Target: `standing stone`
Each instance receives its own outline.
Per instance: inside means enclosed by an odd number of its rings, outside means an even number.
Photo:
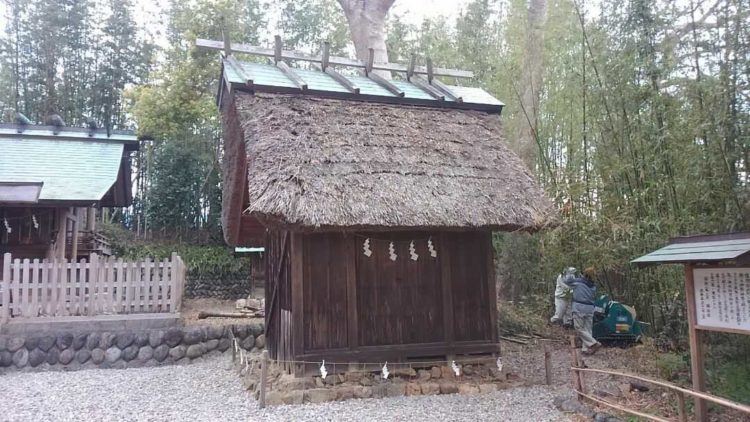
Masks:
[[[183,337],[183,331],[177,328],[173,328],[168,330],[164,336],[164,341],[168,346],[172,348],[176,346],[181,342]]]
[[[29,353],[28,358],[28,362],[32,367],[36,367],[45,361],[46,357],[45,353],[39,348],[35,348]]]
[[[64,350],[72,346],[74,338],[74,337],[72,333],[64,333],[57,336],[56,341],[57,348],[61,350]]]
[[[55,346],[56,342],[56,337],[54,336],[44,336],[39,338],[39,341],[38,346],[42,351],[47,352],[53,347]]]
[[[161,345],[164,341],[165,334],[164,331],[160,330],[152,330],[149,334],[149,344],[152,348],[156,348]]]
[[[103,332],[101,336],[99,344],[99,348],[103,350],[107,350],[112,347],[115,343],[116,339],[117,336],[113,333],[107,332]]]
[[[83,348],[79,350],[78,350],[75,355],[76,360],[78,363],[83,364],[87,362],[91,357],[91,353],[88,349],[84,348]]]
[[[246,350],[251,350],[255,344],[255,340],[253,336],[249,335],[241,342],[241,347]]]
[[[430,379],[431,378],[431,374],[430,371],[422,369],[418,370],[418,377],[420,381],[426,381]]]
[[[137,356],[139,351],[139,347],[135,345],[133,345],[126,347],[122,352],[121,357],[122,359],[128,362],[132,360]]]
[[[422,383],[421,386],[421,393],[424,395],[436,395],[440,393],[440,387],[438,383],[428,382],[426,383]]]
[[[218,346],[219,344],[219,340],[217,339],[211,339],[206,342],[205,345],[207,351],[211,351],[215,350]]]
[[[86,348],[90,351],[92,351],[97,348],[101,340],[101,334],[97,332],[93,332],[95,333],[90,333],[87,337],[86,344]]]
[[[60,352],[58,348],[54,347],[47,351],[47,356],[46,360],[48,364],[53,365],[57,364],[59,362]]]
[[[112,347],[108,348],[105,353],[105,358],[108,363],[113,363],[117,361],[121,356],[122,355],[122,351],[116,347],[112,346]]]
[[[421,388],[419,384],[415,383],[407,383],[405,389],[405,394],[408,396],[421,395]]]
[[[1,335],[0,336],[0,352],[5,351],[7,351],[7,347],[9,339],[7,336]]]
[[[154,353],[154,349],[150,346],[146,345],[147,346],[140,347],[137,357],[138,361],[143,362],[145,362],[149,360],[153,357]]]
[[[260,334],[255,340],[255,346],[259,349],[265,348],[266,338],[264,334]]]
[[[471,375],[474,373],[474,369],[472,365],[466,365],[461,368],[461,372],[465,375]]]
[[[13,354],[12,361],[14,365],[18,368],[24,368],[28,363],[29,357],[29,353],[27,349],[23,348],[18,350]]]
[[[8,340],[7,346],[7,350],[11,353],[14,353],[19,350],[23,347],[25,343],[25,339],[20,337],[13,337]]]
[[[251,322],[248,326],[254,337],[256,337],[264,333],[264,328],[263,323],[259,322]]]
[[[156,361],[161,362],[165,360],[169,353],[169,348],[166,344],[162,344],[155,348],[154,351],[153,356]]]
[[[454,394],[458,393],[458,387],[455,383],[451,382],[441,382],[439,385],[441,395],[442,394]]]
[[[79,350],[83,348],[86,344],[88,336],[86,333],[78,333],[74,335],[72,346],[74,350]]]
[[[239,339],[243,339],[248,336],[250,331],[248,326],[243,324],[239,324],[237,325],[233,325],[232,328],[234,335]]]
[[[207,333],[207,339],[220,339],[224,337],[225,331],[225,327],[220,325],[211,325],[213,326],[208,326]]]
[[[40,338],[38,337],[28,337],[27,339],[26,337],[24,344],[25,348],[29,351],[33,350],[39,346]]]
[[[0,367],[6,367],[10,366],[13,362],[13,355],[9,352],[5,350],[1,352],[0,353]]]
[[[91,351],[91,359],[93,363],[98,365],[105,361],[106,355],[103,349],[96,348]]]
[[[227,350],[231,347],[231,340],[228,338],[223,338],[219,340],[218,346],[218,350],[222,352],[223,352]]]
[[[179,345],[174,347],[169,350],[169,356],[173,358],[172,359],[176,361],[184,357],[186,353],[187,347],[183,345]]]
[[[134,343],[135,339],[135,334],[131,332],[125,332],[117,335],[116,344],[119,349],[124,350]]]
[[[206,348],[204,344],[200,343],[191,345],[187,348],[186,355],[189,359],[194,359],[201,356],[206,353]]]
[[[464,383],[460,383],[459,385],[458,383],[458,393],[461,394],[472,394],[479,393],[480,391],[479,387],[476,385]]]
[[[149,334],[146,330],[141,332],[137,333],[135,339],[134,344],[140,348],[145,346],[149,344]]]
[[[435,379],[439,379],[441,376],[442,371],[441,371],[440,367],[432,367],[430,372],[431,376],[431,378]]]
[[[203,331],[201,327],[192,327],[187,329],[184,333],[182,342],[186,345],[195,345],[202,342],[204,337]]]

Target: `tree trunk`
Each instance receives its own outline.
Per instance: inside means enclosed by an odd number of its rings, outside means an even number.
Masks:
[[[346,16],[349,26],[352,40],[354,44],[357,58],[363,62],[367,62],[369,55],[369,48],[374,48],[374,63],[387,63],[388,59],[385,40],[385,19],[388,11],[396,0],[338,0]],[[390,78],[390,71],[375,71],[381,76]]]
[[[525,51],[519,96],[521,108],[517,118],[514,141],[516,150],[530,169],[534,169],[538,149],[537,138],[537,126],[540,94],[543,78],[544,29],[547,15],[547,0],[529,0]]]

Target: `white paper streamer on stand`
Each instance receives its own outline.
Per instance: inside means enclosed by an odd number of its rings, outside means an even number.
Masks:
[[[324,379],[326,378],[328,372],[325,366],[325,360],[323,360],[321,365],[320,368],[321,378]]]
[[[35,216],[36,215],[32,215],[32,221],[34,228],[38,230],[39,228],[39,224]]]
[[[382,368],[382,375],[383,379],[388,379],[388,377],[390,373],[387,366],[387,362],[386,361]]]
[[[499,356],[496,361],[496,364],[499,371],[502,371],[503,367],[503,362],[502,364],[501,359]]]
[[[9,224],[7,219],[5,217],[4,220],[4,224],[7,232],[9,235],[12,231],[12,230]]]
[[[453,361],[451,366],[454,372],[457,377],[460,376],[460,367],[456,364],[455,360]]]

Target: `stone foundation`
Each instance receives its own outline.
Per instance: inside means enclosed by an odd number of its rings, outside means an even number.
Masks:
[[[263,348],[265,344],[264,328],[261,322],[241,325],[177,327],[168,329],[135,330],[78,332],[72,331],[46,332],[37,332],[26,335],[0,335],[0,371],[21,370],[41,370],[50,369],[73,370],[91,368],[119,368],[152,366],[187,363],[209,353],[220,353],[232,348],[232,336],[238,339],[240,347],[249,351]]]
[[[379,372],[361,371],[351,371],[339,374],[330,374],[324,379],[319,376],[301,378],[286,374],[274,366],[270,367],[266,395],[266,405],[317,403],[353,399],[424,395],[485,393],[523,384],[518,377],[489,365],[475,364],[461,366],[460,376],[456,377],[452,369],[447,366],[437,366],[422,369],[404,368],[393,369],[388,379],[383,379]],[[238,366],[243,384],[257,400],[260,393],[260,362],[255,358],[248,367]]]
[[[185,287],[185,298],[206,298],[229,299],[236,299],[246,297],[251,293],[251,284],[249,279],[227,279],[221,278],[205,279],[196,279],[188,276]]]

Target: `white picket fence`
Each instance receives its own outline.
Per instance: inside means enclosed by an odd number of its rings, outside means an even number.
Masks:
[[[69,316],[85,316],[146,313],[179,313],[184,287],[186,268],[181,258],[175,254],[162,261],[143,260],[126,262],[121,259],[101,258],[95,254],[91,255],[90,261],[71,262],[67,260],[12,259],[11,254],[6,253],[3,257],[2,277],[0,281],[0,323],[5,323],[11,318],[23,318]]]

